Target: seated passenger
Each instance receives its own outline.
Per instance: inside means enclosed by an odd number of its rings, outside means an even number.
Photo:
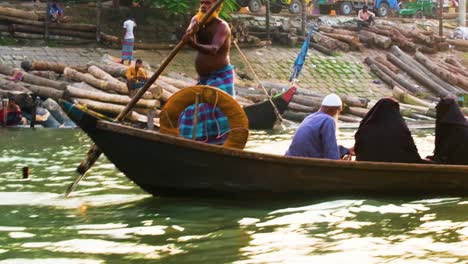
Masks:
[[[147,78],[147,76],[145,72],[142,67],[143,63],[141,59],[137,59],[134,66],[130,66],[126,72],[127,84],[127,89],[128,87],[130,97],[132,97],[136,94],[137,90],[138,89],[142,88],[146,82]]]
[[[53,0],[52,4],[50,5],[49,12],[49,16],[51,21],[54,22],[60,23],[60,22],[63,17],[64,13],[62,8],[58,5],[57,0]]]
[[[336,136],[336,124],[335,122],[342,108],[342,103],[340,98],[335,94],[330,94],[323,99],[321,107],[319,111],[306,117],[300,125],[294,136],[290,146],[285,155],[291,156],[317,158],[321,158],[338,160],[344,156],[350,154],[354,154],[352,149],[348,149],[341,146],[338,146]]]
[[[6,109],[7,118],[6,123],[7,126],[15,126],[20,124],[22,120],[21,110],[20,108],[13,99],[9,99],[8,102]],[[4,114],[4,110],[1,103],[0,106],[0,124],[3,125],[4,120],[3,112]]]
[[[365,5],[362,9],[358,11],[357,21],[358,31],[359,31],[364,27],[368,27],[374,23],[374,19],[375,15],[373,12],[368,11],[368,7]]]
[[[448,164],[468,165],[468,123],[464,115],[458,106],[455,100],[447,98],[440,101],[436,108],[437,112],[436,117],[435,140],[435,148],[432,160],[437,163]]]
[[[399,104],[395,99],[389,98],[383,98],[377,102],[373,108],[367,113],[361,122],[358,130],[355,135],[355,152],[357,161],[397,162],[406,163],[422,163],[419,153],[409,130],[399,110]]]

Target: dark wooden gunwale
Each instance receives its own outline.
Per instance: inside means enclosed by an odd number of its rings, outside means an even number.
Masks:
[[[169,135],[162,134],[156,131],[144,130],[101,120],[97,120],[97,128],[104,130],[138,137],[157,142],[165,143],[191,149],[235,157],[258,160],[267,161],[289,165],[296,165],[316,167],[348,168],[366,170],[406,171],[423,172],[427,171],[436,172],[466,173],[468,178],[468,166],[460,165],[443,165],[421,164],[397,163],[374,162],[340,161],[312,158],[288,157],[277,155],[260,153],[229,148],[197,142],[182,138]]]

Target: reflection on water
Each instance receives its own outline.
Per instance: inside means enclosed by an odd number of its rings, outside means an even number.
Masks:
[[[82,264],[113,263],[329,263],[468,263],[468,198],[410,199],[358,199],[339,197],[334,199],[286,202],[226,201],[165,198],[153,198],[136,187],[119,172],[105,158],[101,158],[71,198],[65,199],[62,194],[75,177],[75,168],[90,145],[88,138],[78,130],[26,130],[2,129],[0,133],[0,263],[53,263]],[[282,154],[287,149],[294,129],[277,133],[261,131],[253,133],[247,149]],[[413,134],[422,156],[432,153],[433,139],[432,130],[415,130]],[[343,129],[339,135],[341,145],[352,146],[354,129]],[[21,180],[21,169],[24,165],[31,168],[31,179]]]

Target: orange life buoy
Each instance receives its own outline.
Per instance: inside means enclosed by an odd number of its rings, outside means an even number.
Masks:
[[[248,126],[248,119],[243,109],[231,95],[217,88],[204,85],[195,85],[197,86],[187,87],[177,92],[167,101],[160,114],[160,132],[179,136],[179,118],[181,113],[188,107],[194,104],[197,93],[200,94],[200,103],[205,103],[215,105],[225,114],[228,119],[230,130],[226,140],[222,146],[233,148],[243,149],[247,141],[249,133]]]

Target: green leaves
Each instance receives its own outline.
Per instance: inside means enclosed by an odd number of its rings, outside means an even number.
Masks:
[[[196,0],[146,0],[150,3],[150,7],[161,8],[165,9],[171,14],[189,14],[194,15],[200,4],[200,1]],[[239,6],[236,0],[224,0],[223,8],[221,12],[220,17],[226,20],[230,20],[230,14],[238,10]]]

